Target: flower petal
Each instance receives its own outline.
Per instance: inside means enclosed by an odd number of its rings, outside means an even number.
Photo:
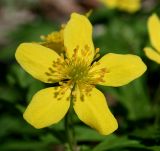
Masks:
[[[92,62],[92,61],[94,54],[94,48],[92,40],[92,26],[90,22],[89,21],[86,16],[80,15],[76,13],[72,13],[71,18],[67,24],[64,29],[64,45],[65,45],[68,57],[71,58],[74,53],[74,49],[78,47],[78,54],[80,57],[84,57],[84,55],[82,53],[82,49],[88,51],[89,56],[86,59],[89,61],[87,62]],[[86,45],[87,47],[89,49],[86,49]]]
[[[113,8],[117,7],[118,1],[116,0],[99,0],[108,7],[112,9]]]
[[[118,125],[116,120],[110,111],[107,105],[106,100],[104,96],[98,89],[94,88],[93,88],[89,95],[85,95],[84,93],[84,97],[83,101],[81,98],[80,91],[79,92],[77,88],[77,96],[73,106],[76,113],[81,121],[82,121],[86,124],[95,129],[101,134],[103,135],[107,135],[113,132],[117,129]]]
[[[52,65],[54,60],[55,62],[59,57],[59,55],[57,53],[50,49],[35,43],[23,43],[17,48],[15,56],[16,58],[16,59],[21,66],[30,74],[35,78],[43,82],[49,83],[53,83],[54,79],[55,81],[59,80],[58,77],[52,75],[51,77],[45,73],[48,72],[50,67],[54,68],[53,67]]]
[[[98,83],[98,84],[108,86],[115,86],[113,87],[121,86],[127,84],[133,80],[139,77],[145,72],[147,67],[146,66],[141,59],[141,58],[135,55],[131,55],[129,54],[125,55],[109,53],[110,54],[108,54],[104,56],[98,61],[99,63],[95,69],[93,67],[92,71],[104,68],[106,69],[106,72],[103,78],[103,82]]]
[[[39,43],[40,44],[44,46],[54,50],[56,53],[60,54],[64,52],[65,51],[64,46],[64,42],[63,29],[62,29],[59,31],[53,32],[45,36],[43,35],[42,34],[41,39],[44,41]]]
[[[70,105],[70,100],[69,102],[68,98],[70,95],[70,89],[66,90],[64,94],[60,97],[58,94],[58,97],[54,97],[57,92],[63,90],[59,87],[53,87],[51,88],[47,88],[40,91],[35,94],[32,99],[29,105],[23,115],[25,120],[29,123],[36,128],[43,128],[51,125],[58,122],[64,117],[68,110]]]
[[[153,15],[149,17],[148,22],[148,27],[150,38],[152,45],[156,50],[160,52],[160,21],[157,15],[155,14],[153,14]]]
[[[148,58],[158,63],[159,65],[160,63],[160,54],[151,48],[149,47],[145,47],[147,48],[144,48],[145,53]]]
[[[141,0],[124,0],[122,1],[118,1],[119,5],[118,3],[118,7],[120,10],[124,10],[130,13],[133,13],[137,11],[141,8]]]

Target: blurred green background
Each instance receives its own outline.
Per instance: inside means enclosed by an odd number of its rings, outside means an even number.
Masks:
[[[79,151],[160,151],[160,66],[154,62],[150,61],[144,54],[143,49],[145,46],[150,45],[147,27],[147,20],[150,15],[155,12],[160,16],[160,1],[156,0],[142,0],[141,9],[134,13],[130,13],[116,9],[112,10],[102,5],[96,0],[22,0],[0,0],[0,151],[60,151],[69,150],[67,144],[67,140],[64,134],[65,132],[63,121],[50,127],[39,130],[33,128],[23,119],[22,115],[34,93],[47,86],[39,81],[34,79],[21,68],[17,63],[14,56],[15,51],[18,45],[22,42],[40,42],[40,36],[60,29],[60,25],[68,20],[71,12],[75,11],[84,14],[91,9],[93,10],[89,18],[94,28],[93,38],[95,47],[99,47],[102,55],[111,52],[125,54],[129,53],[139,55],[148,67],[147,72],[140,78],[123,87],[115,88],[98,86],[99,89],[103,91],[108,101],[110,108],[117,119],[119,124],[118,130],[109,136],[102,136],[95,131],[85,125],[74,115],[74,127]]]

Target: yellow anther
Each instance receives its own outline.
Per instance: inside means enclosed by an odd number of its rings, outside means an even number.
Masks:
[[[75,48],[74,50],[73,57],[76,58],[77,57],[78,49]]]
[[[61,24],[61,28],[64,29],[66,25],[67,24]]]
[[[70,62],[70,60],[69,59],[65,59],[65,61],[68,65]]]
[[[51,74],[47,72],[45,72],[45,75],[50,76],[51,76]]]
[[[101,69],[102,73],[104,73],[108,72],[107,68],[103,68]]]
[[[50,78],[49,77],[48,82],[54,83],[56,81],[54,79]]]
[[[80,96],[80,100],[83,101],[84,101],[84,95],[82,93]]]
[[[84,46],[85,50],[89,50],[91,48],[87,45]]]
[[[65,84],[63,82],[59,82],[59,85],[63,86]]]
[[[100,49],[98,48],[96,48],[95,51],[96,54],[99,53]]]
[[[43,35],[41,35],[40,38],[41,40],[45,40],[46,37]]]
[[[54,70],[50,67],[48,68],[51,73],[54,73]]]
[[[76,91],[72,91],[72,96],[76,96]]]
[[[61,52],[60,56],[64,61],[64,54],[62,53]]]
[[[97,66],[101,63],[97,62],[95,62],[91,65],[88,64],[85,58],[87,58],[92,52],[91,50],[90,52],[90,47],[88,45],[84,45],[83,49],[79,49],[79,46],[77,45],[74,50],[73,56],[70,58],[65,58],[64,54],[61,53],[59,58],[55,61],[53,61],[53,63],[52,67],[49,67],[47,72],[45,74],[49,76],[48,82],[54,82],[54,79],[53,81],[52,76],[57,77],[58,80],[56,81],[63,80],[62,82],[59,82],[59,84],[62,89],[62,90],[58,92],[58,99],[60,100],[62,96],[66,91],[68,88],[73,89],[73,85],[78,85],[79,89],[80,89],[84,92],[80,94],[80,98],[83,102],[84,100],[84,94],[89,95],[89,94],[95,86],[95,84],[96,84],[102,81],[104,76],[107,71],[106,68],[101,68],[101,69],[94,67]],[[71,94],[74,99],[75,101],[76,99],[76,91],[73,91]],[[94,57],[99,57],[98,51],[99,53],[99,48],[96,48],[96,53]],[[84,58],[79,57],[81,56],[82,54]]]
[[[98,52],[95,56],[95,60],[96,59],[100,57],[100,54]]]

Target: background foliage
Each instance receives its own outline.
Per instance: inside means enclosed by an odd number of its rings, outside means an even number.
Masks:
[[[83,9],[78,9],[73,4],[75,11],[84,11],[84,9],[95,8],[89,18],[94,26],[94,38],[95,46],[100,48],[102,56],[109,52],[125,54],[128,53],[139,55],[148,67],[147,72],[140,78],[125,86],[117,88],[107,87],[97,87],[105,93],[109,105],[113,113],[119,121],[119,128],[115,133],[108,136],[102,136],[82,123],[77,118],[74,113],[74,125],[77,142],[80,151],[136,151],[160,151],[160,70],[160,66],[144,56],[143,48],[147,45],[150,45],[147,27],[147,19],[154,11],[160,16],[160,1],[144,0],[142,6],[141,10],[133,14],[128,13],[115,10],[110,10],[102,6],[97,6],[95,1],[82,4],[76,4]],[[17,46],[22,42],[40,41],[40,35],[44,35],[59,29],[61,23],[65,22],[69,17],[69,11],[64,13],[64,10],[58,10],[53,0],[52,4],[54,9],[49,11],[48,7],[44,4],[51,2],[43,0],[41,1],[25,0],[23,2],[19,0],[1,0],[0,3],[0,53],[0,151],[59,151],[68,150],[67,141],[64,134],[65,133],[63,120],[57,124],[45,129],[37,130],[32,127],[24,121],[22,114],[34,93],[47,86],[40,82],[34,79],[21,68],[16,62],[14,55]],[[55,16],[51,15],[56,12]]]

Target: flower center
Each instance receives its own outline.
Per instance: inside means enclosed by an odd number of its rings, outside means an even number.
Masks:
[[[75,82],[85,79],[88,75],[89,67],[83,59],[77,58],[78,59],[71,61],[73,60],[70,60],[70,64],[67,70],[69,70],[66,72],[68,72],[67,74],[69,78],[70,79],[74,82]]]
[[[49,77],[48,81],[53,82],[55,82],[53,78],[53,76],[56,77],[57,81],[62,81],[58,83],[65,88],[68,87],[74,88],[73,87],[74,85],[78,86],[81,90],[87,92],[85,93],[89,93],[96,84],[103,81],[103,78],[104,76],[107,72],[106,68],[96,68],[99,64],[98,62],[94,62],[92,65],[88,64],[86,60],[88,53],[83,53],[83,58],[78,56],[79,47],[75,48],[73,56],[70,58],[65,59],[63,55],[55,61],[53,61],[53,63],[52,67],[49,68],[49,72],[44,73]],[[98,56],[99,49],[96,49],[95,58]],[[85,50],[88,50],[88,47],[86,46],[87,49]]]

